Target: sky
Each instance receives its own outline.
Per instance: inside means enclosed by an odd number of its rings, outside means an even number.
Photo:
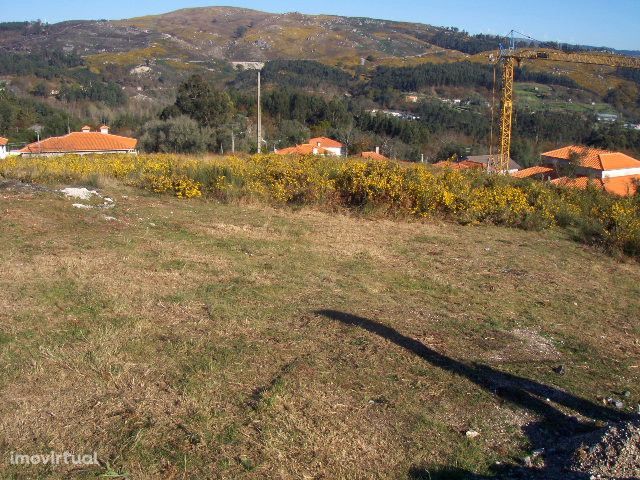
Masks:
[[[51,23],[73,19],[117,19],[168,12],[182,8],[218,5],[234,6],[278,13],[295,11],[312,14],[331,14],[349,16],[359,16],[424,23],[439,26],[454,26],[472,33],[486,33],[504,35],[512,29],[519,31],[539,40],[549,40],[586,45],[611,47],[619,49],[640,50],[640,0],[538,0],[530,1],[460,0],[328,0],[321,1],[265,0],[221,0],[217,3],[213,0],[205,1],[193,0],[63,0],[59,2],[48,0],[0,0],[1,12],[0,21],[42,20]]]

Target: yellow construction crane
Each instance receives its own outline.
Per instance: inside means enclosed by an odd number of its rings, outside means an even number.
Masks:
[[[501,50],[497,59],[502,65],[502,85],[500,123],[500,142],[498,155],[491,155],[489,169],[494,172],[503,173],[509,171],[509,164],[513,119],[514,83],[514,74],[516,65],[520,66],[524,60],[543,60],[619,67],[640,68],[640,58],[623,56],[615,54],[596,52],[588,52],[570,53],[549,49],[533,49],[529,48],[521,49],[515,48],[515,42],[512,35],[510,47],[505,50]],[[490,58],[495,59],[494,54]]]

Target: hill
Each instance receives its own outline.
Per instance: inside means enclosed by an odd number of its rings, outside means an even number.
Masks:
[[[228,7],[205,7],[123,20],[69,21],[51,25],[34,22],[0,23],[0,83],[6,84],[6,94],[0,91],[0,129],[15,145],[36,139],[36,128],[46,135],[59,134],[84,123],[110,123],[115,130],[126,135],[143,136],[143,125],[173,113],[166,108],[175,102],[177,87],[193,74],[199,74],[216,88],[229,91],[234,101],[233,125],[224,125],[224,139],[207,143],[215,151],[231,149],[231,130],[242,131],[239,148],[248,152],[253,125],[255,76],[252,72],[234,70],[231,61],[267,61],[264,76],[266,99],[264,124],[269,146],[291,144],[311,135],[352,136],[359,148],[382,146],[387,155],[412,160],[436,160],[471,150],[486,154],[491,118],[493,70],[488,57],[503,39],[487,35],[472,35],[454,28],[373,19],[292,13],[278,14]],[[600,147],[640,152],[636,134],[627,132],[602,133],[594,115],[603,111],[618,114],[620,126],[640,123],[640,82],[635,72],[605,67],[532,60],[519,69],[517,80],[530,83],[516,100],[523,126],[547,120],[528,118],[541,112],[553,112],[553,123],[564,126],[579,125],[568,133],[565,128],[517,132],[513,155],[525,166],[536,161],[538,153],[561,142],[597,143]],[[373,111],[400,111],[406,121],[368,118]],[[566,46],[548,42],[541,46],[580,50],[594,47]],[[304,106],[289,112],[277,99]],[[420,122],[409,123],[406,119],[419,117]],[[348,126],[358,129],[353,136]]]
[[[183,55],[191,61],[214,58],[232,60],[253,60],[262,61],[280,58],[308,58],[335,63],[341,61],[355,66],[363,56],[392,57],[419,56],[434,48],[428,41],[439,29],[431,26],[362,18],[305,15],[296,13],[272,14],[252,10],[226,7],[206,7],[180,10],[165,14],[115,21],[73,21],[34,28],[26,25],[23,31],[17,29],[10,35],[3,35],[0,46],[15,50],[29,50],[41,46],[72,49],[86,55],[140,51],[144,59],[144,50],[153,46],[159,49],[154,53],[163,53],[170,57]],[[460,56],[453,52],[452,57]]]

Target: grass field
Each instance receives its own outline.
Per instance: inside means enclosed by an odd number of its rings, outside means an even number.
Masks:
[[[616,110],[609,104],[602,102],[587,102],[576,100],[568,102],[566,98],[560,97],[553,87],[547,85],[532,83],[519,83],[515,85],[516,93],[516,101],[519,106],[535,111],[543,111],[547,110],[558,111],[566,111],[589,114],[596,114],[600,113],[609,114],[617,114]]]
[[[0,180],[0,470],[2,478],[267,478],[467,478],[471,472],[489,476],[511,468],[522,470],[521,458],[535,448],[547,447],[579,429],[629,413],[640,400],[640,267],[635,261],[615,259],[572,241],[557,229],[533,232],[490,226],[382,219],[287,207],[277,209],[253,203],[223,203],[202,199],[181,200],[112,184],[99,192],[114,199],[115,208],[79,209],[52,187],[34,188]],[[100,467],[9,466],[9,452],[44,453],[51,451],[98,452]],[[622,413],[604,407],[601,400],[626,390],[632,392]],[[472,440],[464,434],[470,429],[481,434]],[[564,376],[553,370],[563,364]]]

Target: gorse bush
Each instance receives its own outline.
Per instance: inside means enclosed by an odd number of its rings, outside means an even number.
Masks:
[[[226,201],[247,198],[278,204],[308,204],[376,211],[386,214],[444,218],[465,223],[484,222],[527,229],[562,228],[580,241],[622,251],[632,255],[640,255],[640,196],[625,198],[615,197],[593,188],[578,190],[557,187],[544,183],[476,172],[434,168],[421,165],[407,166],[392,162],[348,160],[314,157],[286,157],[274,155],[258,155],[250,157],[194,157],[158,154],[146,155],[71,156],[32,158],[10,157],[0,161],[0,175],[29,181],[52,182],[95,182],[96,176],[113,179],[157,193],[169,192],[182,199],[206,196]]]

